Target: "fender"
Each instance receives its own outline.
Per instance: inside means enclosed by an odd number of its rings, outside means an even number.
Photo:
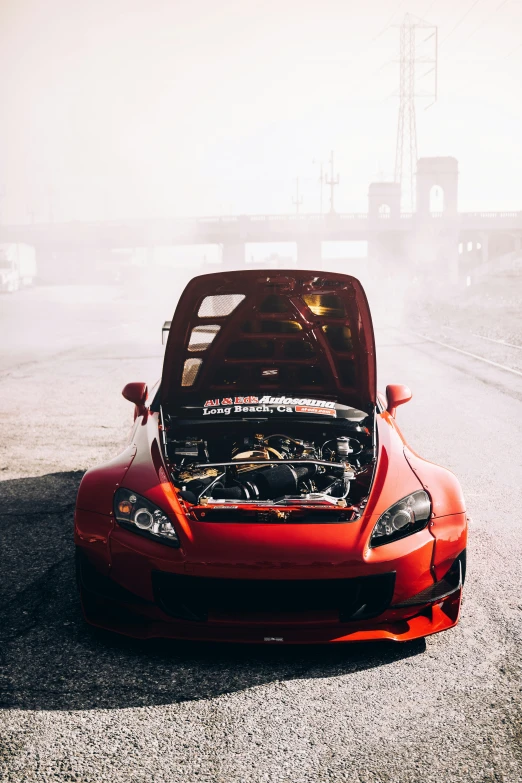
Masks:
[[[409,448],[404,446],[404,455],[411,469],[417,477],[419,481],[431,497],[433,516],[435,518],[456,514],[466,513],[465,500],[458,480],[454,474],[447,469],[423,459]]]
[[[404,451],[405,458],[422,485],[431,497],[432,505],[432,519],[430,523],[430,531],[435,538],[432,566],[433,575],[436,580],[441,580],[451,567],[455,560],[466,548],[468,521],[463,494],[459,482],[451,471],[421,458],[405,446]]]
[[[112,512],[114,492],[121,483],[135,457],[137,450],[135,444],[130,444],[117,457],[101,466],[88,470],[81,481],[77,498],[77,508],[86,511],[95,512],[99,514],[110,515]]]

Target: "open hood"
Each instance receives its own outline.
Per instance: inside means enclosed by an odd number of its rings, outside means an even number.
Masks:
[[[313,403],[329,401],[369,411],[376,403],[376,378],[374,332],[367,299],[361,284],[356,278],[336,273],[293,270],[248,270],[204,275],[191,279],[181,296],[171,323],[165,354],[160,395],[161,404],[171,412],[181,408],[219,404],[222,399],[265,397],[288,399],[314,408]]]

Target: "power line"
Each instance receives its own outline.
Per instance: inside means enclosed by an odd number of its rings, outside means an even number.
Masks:
[[[484,68],[477,73],[474,74],[474,76],[466,81],[461,89],[462,93],[471,83],[473,81],[477,82],[486,72],[491,70],[492,65],[489,62]],[[501,63],[507,60],[520,49],[522,48],[522,40],[509,52],[502,57],[493,62],[496,63]]]
[[[388,59],[382,63],[373,71],[366,77],[366,81],[369,82],[382,71],[390,65],[397,61],[393,59]],[[349,98],[353,96],[356,90],[360,83],[361,82],[357,80],[354,87],[345,94],[345,98]]]
[[[439,1],[437,0],[432,0],[432,1],[428,7],[423,13],[424,18],[425,17],[429,14],[432,9],[436,4]]]
[[[475,0],[472,4],[468,9],[458,20],[453,27],[449,32],[444,38],[441,45],[445,45],[444,44],[447,40],[463,22],[471,12],[478,4],[482,0]]]
[[[522,42],[521,42],[516,46],[508,53],[504,59],[508,59],[516,52],[522,47]]]
[[[369,40],[365,47],[369,46],[379,39],[384,33],[391,29],[393,20],[406,2],[406,0],[400,0],[393,13],[379,32]],[[367,78],[368,81],[381,72],[384,68],[393,63],[393,60],[389,59],[376,68]],[[345,97],[350,97],[353,93],[353,89],[352,91]]]
[[[401,9],[405,2],[405,0],[400,0],[399,4],[396,7],[393,13],[380,31],[380,32],[375,35],[371,40],[370,38],[369,44],[374,42],[389,29],[392,25],[393,20],[397,14]]]
[[[509,0],[503,0],[496,8],[492,13],[488,14],[482,22],[478,26],[468,37],[466,40],[467,41],[474,37],[477,32],[498,13]]]

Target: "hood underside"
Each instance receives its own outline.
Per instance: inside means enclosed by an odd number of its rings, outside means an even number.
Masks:
[[[326,272],[273,270],[266,272],[249,270],[206,275],[193,278],[183,292],[171,323],[165,354],[160,396],[162,405],[172,411],[193,404],[194,399],[214,400],[235,395],[282,395],[303,398],[329,400],[368,411],[376,402],[376,380],[374,334],[368,303],[360,281],[350,276]]]

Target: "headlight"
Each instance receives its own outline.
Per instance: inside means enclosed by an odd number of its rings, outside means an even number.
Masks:
[[[426,527],[431,515],[431,504],[428,494],[423,490],[415,492],[399,501],[384,512],[375,525],[370,541],[370,546],[374,547],[405,537]]]
[[[116,491],[114,499],[114,511],[117,522],[122,526],[136,533],[176,548],[180,546],[179,539],[169,519],[164,512],[142,496],[127,489],[121,488]]]

